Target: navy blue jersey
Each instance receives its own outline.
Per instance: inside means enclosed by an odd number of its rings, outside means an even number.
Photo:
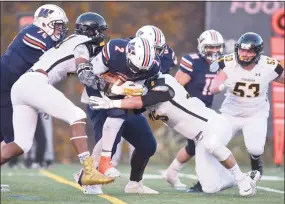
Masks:
[[[153,65],[150,69],[149,71],[142,73],[133,73],[127,66],[126,61],[127,63],[125,49],[127,45],[130,40],[128,39],[113,39],[108,42],[104,47],[102,51],[102,57],[103,62],[108,68],[108,72],[110,72],[121,76],[127,81],[135,81],[147,79],[157,76],[157,75],[160,71],[160,60],[158,56],[155,59],[155,61]],[[101,96],[100,92],[91,88],[86,86],[86,90],[88,95],[91,96]],[[122,98],[122,96],[114,96],[116,97],[111,97],[112,99],[117,98]]]
[[[173,67],[177,65],[177,58],[174,51],[173,50],[169,45],[166,45],[166,48],[163,54],[163,55],[160,56],[161,66],[161,72],[164,74],[169,73],[169,72]]]
[[[158,56],[156,56],[153,66],[151,67],[149,71],[142,73],[134,73],[127,67],[125,49],[129,41],[128,39],[114,39],[112,40],[111,40],[104,46],[103,51],[103,56],[102,54],[104,64],[108,67],[108,71],[112,73],[117,74],[123,77],[128,81],[134,81],[147,79],[157,75],[159,73],[161,65],[160,64],[160,60]]]
[[[185,85],[185,87],[187,91],[192,97],[196,97],[203,101],[207,107],[211,107],[213,100],[213,96],[209,90],[209,88],[216,74],[216,72],[211,72],[210,69],[210,64],[199,54],[193,53],[195,54],[188,54],[182,57],[180,64],[180,70],[185,73],[189,75],[191,79],[189,83]]]
[[[52,41],[51,37],[49,36],[39,28],[35,25],[31,25],[26,27],[22,30],[19,33],[14,39],[10,45],[9,45],[7,50],[1,58],[1,69],[7,69],[14,74],[20,76],[33,66],[35,62],[37,62],[44,52],[56,45],[56,42]]]

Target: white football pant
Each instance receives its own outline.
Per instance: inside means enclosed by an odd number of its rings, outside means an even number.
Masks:
[[[263,154],[266,140],[267,130],[267,117],[258,116],[246,117],[237,117],[226,114],[221,114],[224,116],[228,119],[231,124],[232,128],[233,136],[235,135],[238,130],[242,130],[244,138],[245,145],[247,149],[247,150],[251,155],[258,156]]]
[[[37,122],[38,114],[39,110],[49,115],[65,121],[69,124],[71,124],[76,121],[87,118],[85,112],[76,106],[59,91],[52,86],[48,82],[48,77],[42,73],[36,72],[30,72],[21,76],[18,80],[13,86],[11,92],[11,96],[13,107],[13,116],[14,138],[14,142],[23,149],[24,152],[28,152],[32,145]]]

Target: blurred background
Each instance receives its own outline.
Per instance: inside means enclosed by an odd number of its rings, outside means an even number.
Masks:
[[[36,2],[1,2],[1,55],[2,55],[19,30],[33,21],[33,14],[38,7],[46,3],[56,4],[65,10],[69,20],[69,34],[73,33],[75,20],[81,13],[90,11],[99,13],[105,18],[109,26],[109,35],[113,38],[134,36],[136,31],[141,27],[148,24],[154,25],[161,29],[166,37],[167,43],[174,49],[179,61],[185,53],[197,52],[197,39],[202,32],[207,29],[215,29],[223,35],[226,43],[226,53],[232,52],[236,41],[243,33],[251,31],[261,35],[265,43],[265,54],[280,59],[284,65],[284,2],[236,2],[232,1],[226,2],[50,2],[38,1]],[[283,163],[284,149],[284,86],[273,84],[270,88],[269,94],[272,105],[268,127],[267,142],[263,158],[265,163],[279,165]],[[52,125],[45,126],[51,145],[49,149],[50,160],[63,163],[77,162],[77,156],[69,141],[69,132],[68,125],[56,119],[52,119]],[[150,122],[158,143],[157,153],[152,157],[151,162],[169,164],[175,156],[177,151],[186,144],[186,140],[177,133],[170,131],[160,122]],[[60,90],[77,105],[85,109],[84,105],[80,103],[80,98],[83,88],[79,83],[76,77],[72,77],[55,86]],[[240,133],[228,144],[239,162],[245,164],[249,164],[249,157],[243,142],[242,133]],[[92,128],[89,120],[87,127],[89,138],[90,151],[94,144]],[[224,97],[222,93],[214,97],[214,108],[218,110]],[[128,147],[124,142],[121,162],[128,162]],[[172,69],[172,75],[177,71],[178,66]]]

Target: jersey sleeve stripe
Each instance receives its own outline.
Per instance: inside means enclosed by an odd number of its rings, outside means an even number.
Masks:
[[[186,60],[182,58],[180,62],[180,66],[188,70],[189,71],[193,71],[193,67],[191,62],[191,65],[188,60],[188,62],[186,61],[184,61]]]
[[[275,69],[274,71],[278,74],[278,76],[279,78],[284,71],[284,68],[282,66],[280,62],[278,62],[278,64]]]
[[[40,43],[26,36],[25,35],[23,41],[25,41],[29,43],[29,44],[33,44],[32,45],[42,49],[42,50],[46,51],[46,47]],[[34,46],[33,48],[35,48]]]
[[[35,46],[32,44],[31,44],[23,39],[23,43],[24,43],[30,47],[40,50],[43,52],[44,52],[46,51],[41,48],[36,46]]]
[[[30,35],[31,34],[26,33],[26,36],[40,43],[45,46],[47,45],[42,41],[37,38]]]

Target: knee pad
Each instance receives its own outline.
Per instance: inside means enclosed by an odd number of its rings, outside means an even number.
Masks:
[[[195,156],[195,144],[193,140],[189,140],[188,138],[187,143],[187,144],[185,148],[185,149],[188,155],[193,156]]]
[[[204,145],[206,150],[211,154],[219,161],[223,161],[227,159],[230,156],[231,152],[228,148],[218,142],[211,140],[207,140],[209,141],[204,141]]]
[[[31,148],[33,143],[32,139],[31,141],[26,139],[27,138],[22,137],[20,138],[15,138],[14,143],[15,143],[25,152],[23,153],[27,153]]]
[[[72,117],[70,117],[68,122],[69,122],[70,125],[75,122],[83,119],[86,119],[86,113],[80,108],[76,106],[75,107],[73,110],[73,115],[70,116]]]

